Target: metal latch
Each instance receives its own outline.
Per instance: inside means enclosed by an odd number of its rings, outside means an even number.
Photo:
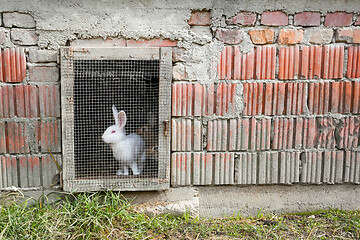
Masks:
[[[168,135],[169,125],[169,120],[164,120],[163,122],[165,126],[164,133],[164,134],[167,138]]]

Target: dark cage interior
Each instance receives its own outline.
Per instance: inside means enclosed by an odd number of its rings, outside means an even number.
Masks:
[[[141,177],[156,177],[158,172],[158,121],[159,87],[159,60],[75,60],[74,65],[74,138],[75,170],[76,178],[118,178]],[[111,146],[103,141],[101,137],[108,127],[115,124],[112,109],[114,104],[118,111],[124,110],[127,118],[125,128],[126,134],[134,133],[140,135],[144,144],[143,152],[145,157],[141,174],[135,176],[130,168],[128,175],[118,176],[117,171],[123,168],[121,161],[115,159]]]

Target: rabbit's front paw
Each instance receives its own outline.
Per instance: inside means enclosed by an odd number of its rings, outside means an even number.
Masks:
[[[120,170],[119,169],[116,173],[116,175],[118,175],[119,176],[124,175],[122,171]]]

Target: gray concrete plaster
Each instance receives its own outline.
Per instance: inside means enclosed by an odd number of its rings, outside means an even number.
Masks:
[[[146,38],[162,37],[171,39],[182,40],[203,44],[209,41],[208,36],[199,36],[191,32],[188,22],[192,10],[201,9],[211,9],[212,28],[217,28],[225,25],[225,18],[233,16],[241,10],[260,13],[267,10],[280,10],[290,14],[302,11],[319,11],[323,14],[327,11],[343,11],[352,12],[358,8],[358,0],[352,0],[343,1],[329,0],[325,5],[323,1],[301,0],[294,2],[290,0],[282,1],[272,0],[220,1],[214,0],[210,1],[192,0],[181,1],[173,0],[136,0],[132,1],[102,0],[53,1],[39,0],[26,4],[21,0],[4,2],[0,7],[0,12],[10,12],[15,11],[29,13],[33,16],[36,23],[40,46],[55,48],[59,45],[65,45],[68,40],[73,40],[77,38],[103,37]]]
[[[256,216],[259,212],[266,213],[288,213],[314,211],[325,209],[342,209],[347,210],[360,209],[360,190],[358,186],[354,185],[317,185],[307,186],[296,185],[292,186],[259,186],[237,187],[198,187],[199,197],[199,215],[205,217],[216,217],[231,216],[235,214],[239,214],[243,216]]]
[[[222,217],[238,215],[245,216],[255,216],[259,213],[265,214],[270,213],[280,214],[285,213],[308,212],[326,209],[338,209],[349,210],[360,209],[360,188],[356,185],[298,185],[290,186],[272,185],[270,186],[248,186],[244,187],[240,186],[192,187],[184,187],[174,188],[164,191],[142,192],[123,192],[124,197],[128,199],[137,210],[152,214],[167,213],[178,215],[187,212],[194,216],[210,218]],[[7,192],[0,193],[2,197],[6,195],[13,197],[17,195],[19,200],[30,199],[29,204],[42,199],[46,202],[51,202],[59,200],[65,195],[60,192],[48,190],[44,191],[22,191],[18,190],[10,194]]]

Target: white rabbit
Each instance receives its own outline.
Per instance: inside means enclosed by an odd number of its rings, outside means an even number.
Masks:
[[[143,169],[144,163],[146,158],[145,153],[145,146],[144,141],[140,135],[132,133],[133,134],[126,135],[124,127],[126,123],[126,113],[123,111],[118,112],[115,106],[113,104],[112,108],[115,121],[115,125],[108,127],[102,136],[103,141],[111,146],[114,158],[120,162],[123,169],[119,169],[116,174],[119,175],[128,175],[129,173],[128,169],[130,168],[134,175],[140,175]]]

